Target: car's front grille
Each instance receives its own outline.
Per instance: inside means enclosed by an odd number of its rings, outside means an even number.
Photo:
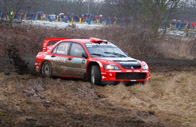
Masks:
[[[146,79],[146,73],[116,73],[116,79]]]
[[[141,65],[120,65],[125,69],[140,69],[141,67]]]

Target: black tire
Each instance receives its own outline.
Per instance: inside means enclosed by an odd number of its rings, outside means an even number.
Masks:
[[[50,63],[46,61],[42,64],[42,66],[41,71],[43,76],[46,77],[51,77],[52,75],[52,68]]]
[[[99,66],[98,65],[94,65],[93,67],[92,65],[91,72],[91,83],[95,85],[101,85],[101,71]]]

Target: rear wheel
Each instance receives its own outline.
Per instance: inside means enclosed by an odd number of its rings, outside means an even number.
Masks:
[[[52,75],[52,71],[51,64],[50,63],[46,61],[46,62],[43,63],[41,70],[43,76],[46,77],[51,77]]]
[[[101,85],[101,71],[99,66],[97,65],[93,66],[92,65],[91,72],[91,83],[97,85]]]

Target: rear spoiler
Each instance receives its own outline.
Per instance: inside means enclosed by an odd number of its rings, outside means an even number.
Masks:
[[[108,41],[107,40],[103,40],[98,38],[91,37],[90,40],[90,42],[96,43],[100,43],[98,44],[102,43],[106,43],[107,45]]]
[[[50,42],[63,40],[67,39],[71,39],[69,38],[47,38],[49,39],[45,39],[42,45],[42,52],[46,52],[47,51],[47,47],[49,43]]]

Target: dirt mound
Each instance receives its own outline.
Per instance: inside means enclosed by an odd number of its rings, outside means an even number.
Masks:
[[[61,29],[61,30],[53,28],[44,28],[25,26],[19,25],[14,27],[12,30],[9,25],[1,25],[0,38],[0,56],[6,56],[5,50],[7,46],[14,45],[18,49],[21,56],[34,56],[41,50],[42,46],[42,42],[47,38],[63,37],[64,38],[86,38],[95,37],[105,39],[109,41],[113,42],[132,57],[147,58],[165,58],[163,57],[170,58],[196,58],[195,49],[195,40],[183,40],[178,38],[174,39],[170,38],[154,38],[151,31],[141,30],[130,29],[121,27],[110,27],[101,29],[89,30],[65,29]]]

